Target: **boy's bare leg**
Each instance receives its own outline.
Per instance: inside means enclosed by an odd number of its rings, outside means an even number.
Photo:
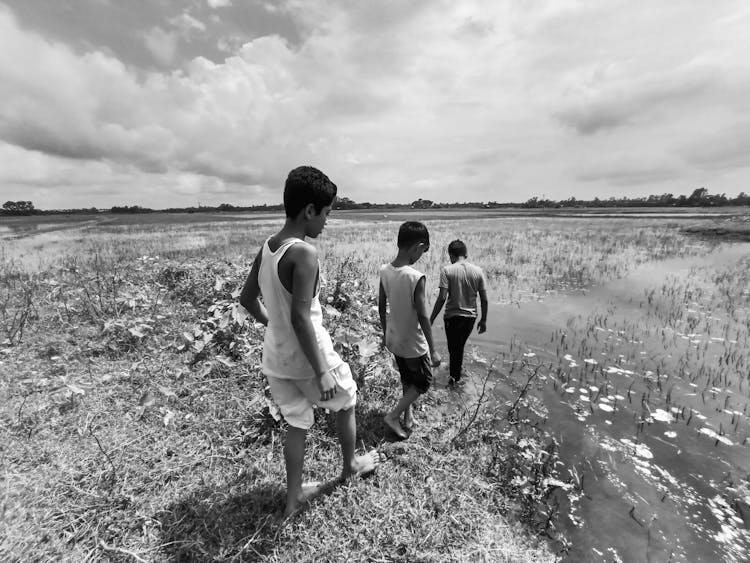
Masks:
[[[382,460],[380,454],[375,450],[361,456],[355,456],[356,426],[355,406],[347,410],[342,410],[337,413],[337,431],[342,450],[343,462],[341,479],[345,480],[349,478],[369,473],[375,470]]]
[[[284,516],[290,516],[308,500],[318,494],[320,487],[315,485],[303,487],[302,482],[302,474],[305,450],[306,430],[289,425],[287,432],[284,449],[287,478],[287,491],[286,506]]]
[[[403,439],[407,438],[407,436],[399,421],[401,414],[406,411],[419,396],[419,392],[415,386],[411,385],[406,388],[402,397],[391,412],[384,416],[384,421],[399,438]]]
[[[413,416],[411,403],[405,407],[403,414],[403,427],[406,431],[411,430],[415,422]],[[407,389],[408,385],[402,383],[403,393],[406,394]]]

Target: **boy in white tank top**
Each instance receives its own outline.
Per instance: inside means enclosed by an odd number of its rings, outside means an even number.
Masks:
[[[404,440],[407,436],[405,429],[410,430],[414,423],[411,407],[419,395],[427,392],[432,382],[431,368],[440,365],[440,357],[434,346],[426,302],[425,275],[411,266],[429,249],[429,232],[421,222],[407,221],[400,226],[397,240],[398,253],[392,262],[382,265],[380,271],[379,304],[378,308],[386,346],[394,355],[401,378],[403,395],[392,411],[384,416],[384,422],[396,436]],[[403,426],[399,420],[403,413]]]
[[[342,480],[373,471],[382,460],[376,449],[362,456],[355,456],[356,423],[355,410],[357,387],[348,365],[335,352],[330,336],[323,326],[321,306],[319,300],[319,264],[315,248],[304,241],[305,237],[317,238],[323,230],[337,192],[336,186],[320,171],[308,165],[291,170],[285,184],[284,201],[286,220],[282,229],[266,241],[256,257],[240,297],[240,303],[260,322],[266,326],[263,348],[262,370],[268,381],[271,394],[288,424],[284,453],[287,471],[287,493],[285,515],[291,515],[308,500],[323,490],[318,484],[303,486],[302,477],[306,435],[314,420],[313,407],[318,406],[337,412],[337,426],[343,457]]]

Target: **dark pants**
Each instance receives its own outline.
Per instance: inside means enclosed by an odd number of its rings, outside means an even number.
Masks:
[[[450,378],[456,381],[460,380],[461,376],[464,351],[465,344],[473,329],[476,319],[475,317],[457,316],[445,319],[444,323],[449,354]]]
[[[402,383],[405,389],[409,386],[414,386],[422,395],[428,391],[433,379],[429,356],[427,354],[416,358],[404,358],[399,356],[395,356],[395,360],[400,373]]]

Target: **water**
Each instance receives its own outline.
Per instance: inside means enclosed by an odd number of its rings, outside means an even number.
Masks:
[[[750,500],[742,490],[750,470],[750,451],[745,444],[750,433],[748,395],[750,295],[742,302],[719,292],[710,275],[750,255],[750,244],[727,245],[707,256],[668,260],[643,266],[624,279],[613,281],[580,294],[551,296],[543,301],[491,307],[487,332],[470,340],[486,357],[509,352],[509,342],[524,349],[531,359],[550,365],[549,376],[534,391],[547,407],[545,428],[561,445],[561,456],[573,481],[583,485],[581,500],[573,505],[563,501],[562,527],[574,546],[565,561],[709,562],[750,560],[750,509],[746,515],[738,499]],[[469,371],[481,371],[483,367],[469,363]]]
[[[5,225],[0,225],[0,240],[5,239],[12,239],[33,236],[42,233],[54,231],[69,228],[76,228],[83,224],[55,223],[30,223],[13,223]]]

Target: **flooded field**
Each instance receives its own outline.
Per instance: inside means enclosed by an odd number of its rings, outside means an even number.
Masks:
[[[546,503],[549,519],[539,524],[534,513],[519,515],[514,503],[528,484],[520,474],[504,481],[483,440],[484,426],[472,448],[454,451],[459,456],[476,455],[476,477],[492,481],[491,513],[507,514],[547,538],[558,556],[568,562],[738,562],[750,560],[750,458],[748,454],[750,371],[750,243],[724,242],[717,229],[746,231],[747,215],[720,217],[714,214],[593,214],[585,217],[453,210],[430,212],[335,213],[317,244],[321,261],[321,279],[332,288],[345,315],[349,303],[362,313],[347,319],[341,333],[377,332],[376,297],[379,265],[393,258],[398,225],[405,219],[425,220],[431,234],[431,250],[415,266],[426,274],[430,299],[436,295],[440,268],[447,263],[446,244],[458,237],[468,244],[470,259],[485,269],[492,304],[487,332],[470,338],[467,369],[477,381],[494,361],[489,419],[503,428],[490,438],[522,424],[541,433],[554,452],[545,463],[543,448],[519,450],[518,466],[533,473],[539,467],[554,466],[554,478],[547,476],[532,501]],[[202,307],[235,307],[236,301],[225,289],[225,284],[240,284],[259,244],[283,222],[280,214],[154,215],[0,223],[0,331],[0,362],[21,366],[24,377],[7,379],[8,388],[34,387],[27,395],[17,394],[6,419],[19,422],[26,401],[42,403],[51,380],[64,399],[49,391],[51,419],[64,426],[85,397],[108,390],[89,381],[100,370],[125,373],[139,362],[172,363],[175,373],[185,370],[185,334],[192,335]],[[436,411],[476,399],[471,385],[461,394],[435,389]],[[36,368],[21,358],[27,337],[35,337],[48,352],[35,359]],[[171,386],[184,385],[157,368],[147,377],[164,376],[166,408],[178,408]],[[239,354],[235,364],[214,363],[229,374],[255,368]],[[231,325],[250,348],[261,343],[251,327]],[[131,403],[149,402],[146,379],[137,382]],[[459,431],[460,422],[450,418],[438,429],[447,435]],[[331,328],[341,325],[342,312],[326,307]],[[510,449],[498,439],[488,446],[501,457]],[[65,356],[61,350],[72,342],[83,348]],[[68,474],[57,475],[54,486],[71,481]],[[173,325],[162,326],[165,315],[174,315]],[[226,429],[227,439],[236,439],[236,428]],[[520,431],[511,445],[526,443]],[[442,321],[436,321],[436,334],[442,339]],[[154,419],[160,431],[169,425],[161,419]],[[151,538],[142,545],[158,546],[160,540]],[[180,296],[196,306],[185,310]]]
[[[479,349],[471,370],[478,373],[486,366],[484,358],[512,356],[512,347],[527,360],[544,366],[534,391],[535,405],[524,413],[557,441],[574,494],[560,496],[563,529],[573,544],[566,561],[740,562],[750,560],[750,453],[747,448],[750,426],[748,407],[750,356],[750,243],[723,246],[705,255],[647,263],[623,278],[584,291],[553,296],[540,301],[492,307],[487,333],[471,337]],[[496,390],[500,395],[512,393],[501,381]]]

